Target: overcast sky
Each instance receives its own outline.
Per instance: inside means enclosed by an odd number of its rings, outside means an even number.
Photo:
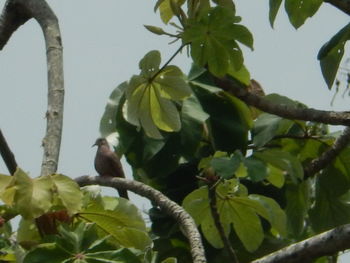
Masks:
[[[138,61],[150,50],[157,49],[161,51],[163,61],[167,60],[178,47],[178,43],[168,46],[169,38],[152,34],[143,28],[143,24],[162,26],[159,16],[152,11],[155,1],[127,0],[47,0],[60,20],[64,48],[65,100],[64,126],[59,168],[58,172],[74,177],[86,174],[94,175],[93,161],[96,149],[90,147],[99,135],[98,128],[109,95],[118,84],[130,78],[132,74],[138,73]],[[253,78],[259,81],[267,93],[276,92],[300,101],[311,107],[336,110],[349,110],[350,98],[342,99],[340,95],[332,108],[330,104],[334,92],[328,90],[323,80],[318,62],[316,58],[319,48],[349,21],[349,17],[328,4],[324,4],[316,15],[298,30],[293,29],[282,7],[275,23],[275,29],[271,29],[268,19],[268,0],[237,0],[237,14],[243,17],[243,24],[247,26],[254,35],[254,52],[244,48],[245,62]],[[32,176],[39,176],[42,157],[41,141],[44,135],[46,124],[45,118],[47,89],[46,60],[44,42],[40,28],[35,21],[30,21],[20,28],[13,36],[0,54],[1,95],[0,100],[0,126],[20,166]],[[174,63],[187,72],[190,66],[190,60],[183,54],[174,59]],[[0,173],[8,173],[4,164],[0,160]],[[5,0],[0,0],[0,9],[4,6]],[[346,54],[350,58],[349,47]]]

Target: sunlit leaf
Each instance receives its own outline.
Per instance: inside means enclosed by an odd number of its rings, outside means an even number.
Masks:
[[[51,176],[52,182],[57,193],[59,199],[70,214],[73,214],[77,212],[81,209],[82,205],[82,200],[83,196],[81,191],[78,185],[75,181],[68,177],[60,174],[55,174]]]
[[[169,132],[180,131],[181,125],[179,111],[175,102],[184,99],[190,95],[191,91],[183,76],[182,72],[176,66],[167,66],[159,72],[160,58],[160,53],[157,51],[151,51],[141,60],[139,64],[141,71],[141,75],[132,77],[126,90],[126,101],[124,105],[123,113],[126,120],[130,123],[139,127],[141,126],[149,137],[157,139],[162,139],[163,137],[158,129]]]
[[[16,186],[15,205],[22,216],[26,219],[30,219],[35,218],[47,212],[52,205],[52,200],[53,196],[52,189],[52,184],[51,180],[49,176],[44,176],[32,179],[24,172],[22,170],[18,169],[14,175],[16,179]]]

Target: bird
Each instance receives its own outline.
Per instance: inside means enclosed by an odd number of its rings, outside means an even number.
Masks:
[[[98,146],[94,162],[95,169],[100,176],[118,177],[125,178],[124,172],[121,164],[120,159],[117,154],[110,150],[109,144],[105,138],[98,138],[93,146]],[[128,199],[128,195],[126,190],[122,189],[118,189],[119,196]]]

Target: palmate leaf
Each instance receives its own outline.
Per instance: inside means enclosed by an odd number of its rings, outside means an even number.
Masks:
[[[109,197],[104,197],[104,201],[103,205],[96,203],[90,206],[79,213],[79,217],[94,223],[105,232],[113,236],[117,243],[125,247],[132,247],[143,250],[150,246],[152,242],[146,231],[146,226],[137,208],[127,200],[123,199],[117,199]]]
[[[286,217],[283,211],[273,199],[259,195],[248,195],[246,188],[235,179],[231,179],[219,184],[216,189],[217,199],[217,208],[220,216],[220,220],[226,235],[228,236],[232,226],[234,230],[246,249],[251,252],[257,249],[261,244],[264,238],[264,233],[259,216],[263,217],[270,223],[273,228],[279,232],[282,236],[286,236]],[[224,243],[217,237],[219,236],[212,218],[209,203],[207,187],[202,187],[190,193],[184,200],[183,206],[193,217],[197,225],[200,225],[204,235],[210,244],[216,248],[222,248]]]
[[[55,262],[99,262],[122,263],[141,263],[141,261],[136,254],[125,248],[118,249],[107,242],[107,237],[102,238],[98,236],[95,225],[93,224],[88,224],[81,222],[72,227],[66,226],[59,226],[59,235],[51,236],[52,243],[44,243],[39,245],[28,253],[26,255],[23,262],[28,263]]]
[[[132,77],[126,90],[126,100],[123,109],[124,118],[130,123],[138,127],[142,127],[147,136],[157,139],[163,139],[163,137],[158,129],[169,132],[179,131],[181,127],[180,116],[175,101],[182,100],[191,95],[191,90],[186,82],[180,69],[174,66],[167,66],[159,72],[160,58],[160,53],[157,51],[151,51],[141,60],[139,66],[142,74]]]
[[[243,64],[243,56],[237,41],[253,49],[253,39],[252,35],[246,27],[236,24],[236,18],[230,10],[221,6],[216,7],[212,8],[206,13],[203,13],[200,19],[193,21],[186,27],[182,36],[183,42],[191,45],[191,55],[195,63],[200,66],[203,67],[207,65],[210,72],[217,76],[223,76],[230,71],[236,71],[240,70]]]

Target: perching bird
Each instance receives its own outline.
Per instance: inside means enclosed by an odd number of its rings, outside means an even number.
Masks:
[[[125,178],[125,176],[118,156],[112,151],[111,151],[109,146],[107,140],[103,138],[98,138],[93,146],[98,146],[98,147],[95,158],[94,165],[96,170],[100,176],[105,176],[118,177]],[[119,196],[128,199],[128,195],[126,190],[120,190],[122,189],[118,190]]]

